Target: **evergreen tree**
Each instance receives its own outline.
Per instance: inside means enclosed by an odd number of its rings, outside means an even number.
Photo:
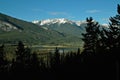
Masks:
[[[31,56],[31,62],[30,60],[31,66],[31,70],[37,72],[35,71],[39,71],[40,64],[37,53],[35,51]],[[42,64],[41,66],[43,66]]]
[[[105,44],[107,49],[110,50],[111,53],[114,53],[112,55],[116,57],[120,57],[120,53],[119,55],[120,51],[119,48],[120,50],[120,5],[118,5],[117,10],[118,14],[114,17],[112,17],[108,20],[110,20],[109,27],[109,29],[108,30],[104,29],[104,39],[103,37],[104,41],[104,45]]]
[[[19,63],[23,63],[24,59],[25,52],[25,48],[23,42],[21,41],[19,41],[16,52],[16,61]]]
[[[50,58],[50,64],[52,68],[57,68],[59,66],[60,62],[60,56],[59,49],[56,47],[55,51],[53,55],[51,53]]]
[[[29,69],[30,68],[31,62],[30,64],[31,58],[31,50],[28,46],[26,49],[25,47],[24,57],[23,55],[24,65],[26,69]]]
[[[31,49],[27,47],[28,48],[25,48],[23,42],[21,41],[19,41],[16,52],[16,59],[17,67],[22,68],[20,69],[27,70],[30,68],[31,62],[30,64],[31,58]],[[20,66],[21,66],[22,67],[20,67]]]
[[[4,69],[5,61],[5,53],[4,48],[4,44],[0,46],[0,73],[2,69],[3,70]]]
[[[81,53],[80,48],[78,48],[77,53],[77,55],[80,55],[80,51]]]
[[[3,62],[5,57],[4,44],[0,46],[0,64],[2,64],[2,62]]]
[[[118,14],[116,16],[112,17],[108,20],[110,20],[109,27],[109,29],[108,30],[104,29],[103,33],[104,32],[103,40],[106,47],[106,50],[107,48],[110,54],[111,52],[112,58],[113,56],[116,63],[116,80],[119,80],[119,67],[120,53],[120,5],[118,4],[117,8],[117,12]]]
[[[60,62],[60,56],[59,49],[56,47],[54,59],[55,59],[55,64],[59,64]]]
[[[99,35],[100,29],[99,31],[99,26],[98,22],[95,22],[91,16],[90,18],[86,18],[87,26],[85,27],[86,29],[86,33],[82,34],[83,35],[83,39],[82,39],[84,42],[84,51],[82,52],[87,52],[86,56],[87,55],[88,55],[92,53],[95,53],[96,51],[96,45],[99,39]]]

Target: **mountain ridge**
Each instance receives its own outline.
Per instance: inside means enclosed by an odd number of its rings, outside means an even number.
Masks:
[[[85,32],[85,28],[87,24],[86,23],[85,21],[74,21],[63,18],[59,19],[48,19],[46,22],[45,20],[39,21],[30,22],[15,18],[4,14],[0,13],[0,44],[4,43],[8,43],[15,44],[19,41],[23,41],[24,43],[40,45],[42,44],[51,45],[81,45],[83,43],[81,37],[82,39],[82,35],[81,34]]]
[[[75,21],[63,18],[54,18],[52,19],[38,20],[32,21],[32,23],[33,23],[40,26],[42,28],[46,29],[47,30],[51,29],[52,30],[59,31],[57,32],[68,34],[82,38],[81,34],[85,32],[85,27],[87,26],[87,22],[85,21]],[[106,24],[100,24],[100,29],[104,28],[108,28],[108,25]],[[95,20],[94,22],[96,22]]]
[[[40,26],[44,25],[48,25],[57,23],[60,24],[70,23],[71,24],[77,24],[75,25],[80,26],[80,24],[85,23],[87,22],[85,21],[75,21],[64,18],[52,18],[54,19],[50,19],[40,20],[36,20],[32,21],[32,23],[42,25]]]
[[[23,41],[24,43],[35,44],[39,45],[40,44],[53,44],[51,45],[56,44],[54,45],[59,44],[68,44],[78,42],[80,43],[80,38],[75,36],[71,36],[71,35],[59,32],[55,30],[49,29],[45,29],[41,27],[38,25],[34,24],[31,22],[29,22],[22,20],[0,13],[0,43],[11,43],[13,44],[18,42],[19,41]],[[9,28],[7,31],[8,26]]]
[[[67,34],[81,38],[82,38],[81,34],[85,32],[85,30],[86,22],[84,21],[73,21],[68,19],[62,18],[55,18],[53,19],[39,20],[40,21],[36,20],[38,21],[33,21],[34,24],[36,24],[45,29],[46,29],[50,30],[48,29],[54,30],[61,33],[66,34]]]

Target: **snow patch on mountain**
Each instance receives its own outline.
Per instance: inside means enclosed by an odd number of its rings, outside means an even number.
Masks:
[[[42,27],[43,29],[48,30],[48,28],[46,27]]]
[[[39,20],[36,20],[31,23],[33,23],[41,26],[55,24],[56,23],[60,25],[61,24],[70,23],[68,24],[73,24],[77,26],[80,26],[84,24],[86,24],[88,23],[84,20],[80,21],[76,21],[70,20],[63,18],[56,18],[54,19]],[[100,24],[106,28],[108,28],[108,24]]]
[[[32,23],[36,23],[35,24],[40,22],[37,20],[34,21],[32,21]]]
[[[17,30],[16,26],[13,26],[12,24],[2,21],[0,21],[0,29],[3,29],[1,30],[6,31]]]
[[[85,21],[75,21],[75,22],[77,26],[82,26],[80,25],[88,22]]]
[[[105,23],[101,25],[105,27],[105,28],[109,28],[109,25]]]
[[[56,18],[54,19],[48,19],[39,21],[37,20],[33,21],[33,23],[41,25],[48,25],[57,23],[60,24],[66,24],[64,23],[74,24],[76,22],[63,18]]]

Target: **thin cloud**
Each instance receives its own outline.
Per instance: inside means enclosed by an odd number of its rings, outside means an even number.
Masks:
[[[35,8],[37,9],[32,9],[33,12],[44,12],[42,11],[44,10],[40,9]]]
[[[70,15],[69,13],[65,12],[48,12],[49,15],[56,16],[63,16],[67,18],[75,18],[75,17]]]
[[[50,15],[69,15],[65,12],[49,12]]]
[[[93,9],[95,10],[87,10],[86,13],[98,13],[102,11],[99,10]]]

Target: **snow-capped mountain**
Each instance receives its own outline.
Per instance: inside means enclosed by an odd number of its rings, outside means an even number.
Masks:
[[[74,21],[63,18],[56,18],[54,19],[49,19],[43,20],[37,21],[39,20],[33,21],[33,23],[38,25],[44,29],[47,30],[54,30],[63,34],[67,34],[79,37],[82,37],[80,36],[82,32],[83,33],[85,31],[84,28],[85,30],[84,26],[86,25],[86,22],[84,21]]]
[[[88,23],[84,20],[80,21],[69,20],[64,18],[54,18],[56,19],[52,19],[40,20],[36,20],[31,22],[40,26],[49,25],[57,24],[60,25],[66,24],[66,23],[71,25],[82,26]],[[103,26],[107,28],[108,28],[108,24],[101,24],[101,26]]]
[[[42,26],[43,25],[49,25],[57,23],[58,24],[63,24],[67,23],[70,24],[74,24],[78,26],[79,26],[83,23],[85,23],[85,21],[74,21],[63,18],[54,18],[56,19],[51,19],[41,20],[37,20],[33,21],[33,23],[38,24]]]
[[[22,41],[26,43],[41,44],[56,44],[54,45],[63,44],[69,44],[74,45],[79,43],[80,45],[81,41],[81,33],[83,30],[78,26],[77,26],[75,22],[67,19],[62,18],[60,19],[50,19],[38,21],[34,21],[33,23],[22,20],[12,17],[11,16],[0,13],[0,34],[1,32],[0,39],[0,43],[9,43],[7,42],[13,43],[17,43],[18,41]],[[33,24],[34,23],[36,24]]]
[[[0,39],[1,42],[0,43],[4,42],[5,44],[5,42],[16,43],[18,41],[22,41],[27,43],[31,43],[32,42],[36,44],[36,43],[39,44],[63,44],[65,43],[73,45],[80,43],[80,45],[82,41],[81,40],[82,35],[81,34],[85,32],[86,21],[85,23],[85,21],[74,21],[63,18],[57,19],[50,19],[37,21],[33,21],[33,23],[18,19],[4,14],[0,13],[0,34],[1,32]]]
[[[87,26],[87,22],[85,20],[83,21],[76,21],[70,20],[63,18],[55,18],[57,19],[53,19],[39,20],[33,21],[33,23],[38,25],[42,28],[46,30],[53,30],[59,32],[63,34],[67,34],[72,35],[77,37],[81,37],[81,34],[85,32],[85,26]],[[102,24],[100,28],[102,29],[104,26],[104,29],[108,25],[103,24],[103,26]]]

